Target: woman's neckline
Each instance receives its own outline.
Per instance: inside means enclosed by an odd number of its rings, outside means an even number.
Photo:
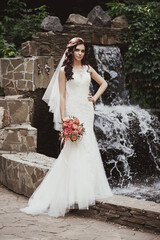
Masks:
[[[74,66],[72,70],[74,71],[72,72],[78,74],[82,74],[82,73],[84,70],[84,66],[86,65],[81,65],[82,66],[75,68]]]

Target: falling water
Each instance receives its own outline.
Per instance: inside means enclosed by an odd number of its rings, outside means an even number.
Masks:
[[[115,193],[118,194],[122,194],[150,200],[160,201],[160,186],[159,182],[160,172],[160,123],[157,117],[146,110],[142,109],[138,106],[130,105],[129,102],[128,93],[125,88],[125,76],[123,66],[123,60],[120,51],[118,47],[111,47],[93,46],[93,48],[96,60],[98,71],[107,81],[109,86],[101,99],[95,107],[95,129],[100,151],[101,151],[102,156],[106,173]],[[152,187],[156,188],[153,197],[151,189]]]
[[[105,95],[104,93],[101,98],[104,103],[108,105],[112,104],[117,104],[128,103],[128,92],[125,87],[125,75],[123,61],[120,51],[121,50],[117,47],[111,47],[97,46],[93,46],[94,52],[94,54],[96,58],[97,68],[99,73],[107,82],[109,86]]]

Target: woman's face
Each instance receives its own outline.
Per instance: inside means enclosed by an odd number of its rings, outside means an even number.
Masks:
[[[84,44],[79,44],[81,45],[77,45],[73,53],[74,59],[74,60],[81,61],[83,58],[85,54],[85,48]]]

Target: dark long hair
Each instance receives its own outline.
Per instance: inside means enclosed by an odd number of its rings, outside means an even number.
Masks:
[[[67,80],[67,81],[73,79],[73,63],[74,57],[73,59],[73,54],[75,50],[77,45],[83,44],[85,47],[85,54],[81,62],[82,65],[88,65],[86,53],[86,49],[87,47],[83,39],[79,37],[74,37],[76,38],[72,38],[67,45],[67,48],[65,54],[66,56],[62,66],[64,66],[65,75]]]

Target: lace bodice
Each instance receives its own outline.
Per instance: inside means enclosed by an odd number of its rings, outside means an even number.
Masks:
[[[88,101],[87,96],[88,98],[89,89],[91,81],[91,77],[89,72],[88,71],[88,67],[89,66],[85,65],[82,67],[82,71],[79,73],[77,72],[73,72],[73,78],[75,78],[66,82],[66,98],[71,100],[71,99],[75,101],[77,100],[81,102]]]

